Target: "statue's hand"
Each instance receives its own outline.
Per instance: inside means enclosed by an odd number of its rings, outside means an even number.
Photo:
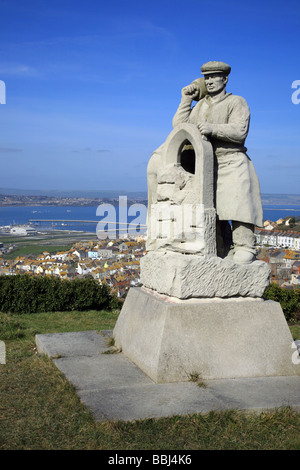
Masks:
[[[213,130],[213,125],[209,123],[205,122],[202,122],[197,125],[197,126],[201,134],[205,136],[210,136],[212,134]]]
[[[192,84],[187,86],[182,89],[182,95],[183,97],[187,97],[187,96],[191,98],[191,99],[195,99],[199,94],[200,91],[198,86],[194,84]]]

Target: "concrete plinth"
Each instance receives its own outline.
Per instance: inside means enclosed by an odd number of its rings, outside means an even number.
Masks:
[[[200,299],[180,300],[152,292],[142,287],[130,289],[113,333],[117,347],[156,383],[178,382],[190,380],[191,374],[197,373],[204,379],[217,379],[251,377],[284,376],[298,375],[299,371],[292,361],[293,340],[279,303],[260,299]]]

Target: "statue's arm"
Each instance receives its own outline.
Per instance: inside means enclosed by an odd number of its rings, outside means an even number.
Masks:
[[[172,122],[173,128],[182,123],[188,121],[191,111],[191,105],[192,101],[188,100],[186,100],[182,98],[182,99],[178,108],[173,118]]]
[[[181,101],[172,121],[173,128],[182,123],[188,121],[191,112],[191,108],[193,100],[199,96],[199,86],[194,81],[193,83],[183,88],[181,94],[182,94]]]
[[[249,108],[246,101],[240,97],[234,97],[236,98],[232,106],[228,119],[228,123],[224,124],[213,124],[211,133],[212,137],[217,139],[235,143],[239,144],[243,144],[245,141],[249,130],[250,114]]]

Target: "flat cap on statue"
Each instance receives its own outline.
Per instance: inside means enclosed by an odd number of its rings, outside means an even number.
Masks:
[[[201,70],[202,74],[204,75],[210,73],[223,73],[227,75],[229,75],[231,68],[229,65],[223,62],[217,61],[211,61],[202,65]]]

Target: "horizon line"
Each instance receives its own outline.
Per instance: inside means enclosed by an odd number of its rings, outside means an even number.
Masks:
[[[32,189],[34,188],[28,189],[12,188],[0,187],[0,191],[11,191],[28,192],[32,191],[37,192],[41,192],[45,193],[50,192],[73,193],[79,192],[94,193],[106,192],[119,193],[120,196],[122,192],[133,194],[139,193],[143,193],[147,194],[149,192],[146,190],[140,190],[132,191],[134,190],[116,189],[60,189]],[[300,193],[286,193],[278,192],[280,193],[272,192],[273,193],[267,192],[261,192],[261,195],[265,195],[290,196],[299,196],[300,198]]]

